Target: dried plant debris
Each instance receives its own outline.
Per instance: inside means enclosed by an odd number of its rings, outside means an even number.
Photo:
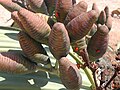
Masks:
[[[119,90],[120,88],[120,80],[119,82],[120,78],[120,73],[113,81],[111,86],[113,90]]]
[[[59,68],[60,74],[60,78],[62,82],[68,90],[79,90],[82,84],[82,79],[81,74],[80,74],[78,69],[76,65],[71,62],[70,60],[65,57],[62,57],[59,61]]]
[[[120,60],[120,47],[117,51],[117,53],[116,60]]]
[[[111,16],[114,17],[114,15],[117,15],[119,18],[120,14],[120,8],[115,9],[117,10],[113,10]]]
[[[87,35],[87,34],[91,29],[91,28],[96,21],[97,19],[96,11],[95,10],[91,10],[91,11],[83,13],[76,17],[72,20],[66,25],[66,28],[70,37],[71,41],[75,41],[80,39]]]
[[[82,13],[87,11],[87,7],[88,7],[87,3],[83,1],[80,2],[71,9],[68,13],[64,22],[64,23],[66,26],[68,22],[69,22],[74,18]]]
[[[23,26],[24,26],[26,32],[33,38],[37,41],[42,43],[47,44],[48,42],[48,37],[50,33],[51,29],[49,25],[48,25],[46,21],[45,23],[45,20],[41,17],[34,13],[25,9],[21,9],[18,13],[18,15],[21,21]]]
[[[56,22],[58,23],[55,23],[51,31],[49,38],[49,47],[51,52],[56,59],[59,60],[61,57],[66,56],[68,55],[70,47],[70,42],[69,37],[67,31],[65,27],[62,23]]]
[[[114,73],[114,67],[112,65],[110,60],[106,58],[102,59],[104,58],[100,58],[99,60],[100,61],[96,63],[99,65],[99,71],[98,69],[99,75],[97,72],[98,76],[98,77],[100,81],[100,85],[104,84],[103,85],[103,86],[109,81],[111,77]],[[111,85],[108,86],[106,90],[113,90],[112,86],[111,88],[112,83],[111,81]],[[102,90],[104,90],[103,88]]]

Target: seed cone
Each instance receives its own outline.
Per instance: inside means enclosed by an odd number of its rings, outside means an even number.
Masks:
[[[17,4],[13,2],[11,1],[13,0],[0,0],[0,4],[9,11],[11,12],[20,10],[22,7]]]
[[[28,0],[28,2],[32,10],[37,13],[42,13],[47,14],[47,8],[45,4],[44,0]]]
[[[95,10],[96,11],[98,16],[99,16],[100,12],[98,8],[96,3],[93,3],[92,10]]]
[[[18,33],[18,37],[20,45],[22,49],[26,56],[34,62],[39,63],[46,64],[50,63],[50,61],[48,57],[46,52],[41,44],[30,37],[25,33],[25,32],[21,31]]]
[[[24,27],[27,33],[34,39],[39,42],[46,44],[48,43],[48,37],[51,30],[50,27],[47,23],[48,22],[44,22],[46,21],[42,19],[44,18],[39,17],[38,15],[23,8],[24,9],[21,9],[18,13],[18,15],[22,23],[22,24]]]
[[[111,15],[109,15],[105,24],[108,28],[110,31],[112,27],[112,19]]]
[[[66,56],[68,55],[70,47],[70,42],[68,34],[66,28],[65,30],[65,26],[61,23],[55,23],[51,31],[49,38],[49,47],[51,52],[56,59],[59,60],[61,57]]]
[[[109,7],[107,5],[104,10],[106,14],[106,20],[105,24],[108,28],[110,31],[112,27],[112,18],[109,11]]]
[[[47,10],[50,16],[53,15],[53,12],[55,9],[56,4],[57,0],[44,0],[45,3],[47,7]]]
[[[83,1],[80,2],[71,9],[68,13],[66,18],[64,22],[65,24],[66,26],[68,22],[69,22],[74,18],[82,13],[87,11],[87,7],[88,7],[87,3]]]
[[[55,13],[57,21],[62,22],[64,22],[65,19],[67,14],[68,14],[69,11],[72,7],[72,0],[57,0],[56,6],[55,9]]]
[[[23,57],[21,53],[9,52],[4,52],[0,53],[0,71],[9,73],[20,74],[28,73],[33,72],[36,70],[36,64],[27,59],[28,58]]]
[[[72,41],[80,40],[82,38],[88,33],[93,25],[96,21],[97,17],[95,10],[91,10],[91,11],[83,13],[76,17],[67,24],[66,27],[71,40]]]
[[[108,26],[103,25],[101,26],[99,25],[97,30],[95,34],[93,35],[88,43],[87,48],[88,54],[93,57],[97,59],[103,56],[105,53],[108,46],[108,35],[109,31],[107,27]]]
[[[104,10],[106,15],[106,20],[105,24],[108,28],[110,31],[112,27],[112,18],[110,14],[109,7],[107,5]]]
[[[64,86],[69,90],[79,90],[81,86],[82,82],[82,79],[81,74],[80,74],[78,69],[76,65],[69,61],[66,57],[62,57],[59,61],[59,68],[60,74],[60,78]]]
[[[17,13],[19,12],[15,11],[11,13],[11,17],[18,25],[24,32],[25,30],[25,28],[24,28],[20,19],[21,18],[19,18]]]
[[[110,16],[109,7],[107,5],[104,9],[104,10],[106,14],[106,18],[108,18],[109,14]]]
[[[106,15],[105,11],[101,11],[100,15],[99,15],[97,23],[102,24],[102,25],[105,24],[106,20]]]

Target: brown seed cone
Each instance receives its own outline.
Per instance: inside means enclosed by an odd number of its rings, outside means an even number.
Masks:
[[[17,11],[15,11],[11,13],[11,17],[18,25],[24,32],[25,30],[25,28],[24,28],[20,19],[21,18],[19,18],[17,13],[19,12]]]
[[[109,7],[107,5],[104,9],[104,10],[106,14],[106,20],[110,14]]]
[[[64,56],[64,57],[68,55],[70,47],[70,42],[68,34],[66,29],[64,25],[63,24],[58,22],[59,23],[55,23],[51,31],[49,38],[49,46],[50,50],[54,57],[58,60],[62,57]]]
[[[109,15],[106,22],[105,23],[105,24],[108,28],[110,31],[112,27],[112,19],[111,15]]]
[[[28,0],[28,3],[33,11],[37,13],[42,13],[47,14],[47,8],[45,4],[44,0]]]
[[[81,74],[80,74],[78,69],[77,66],[70,61],[65,57],[62,57],[59,61],[59,68],[60,74],[60,78],[64,86],[69,90],[79,90],[81,86],[82,82],[82,79]]]
[[[0,53],[0,71],[9,73],[20,74],[30,73],[35,71],[36,69],[36,64],[32,62],[23,56],[22,55],[21,53],[11,52],[4,52]]]
[[[80,15],[76,17],[67,24],[66,27],[71,40],[72,41],[80,40],[82,38],[86,35],[87,35],[87,34],[90,30],[93,25],[96,21],[97,17],[95,10],[91,10],[91,11],[83,13]]]
[[[55,9],[55,13],[57,21],[61,22],[65,22],[64,21],[69,11],[72,7],[72,0],[57,0],[56,6]]]
[[[82,13],[87,11],[87,7],[88,7],[87,3],[83,1],[80,2],[71,9],[68,13],[64,22],[64,23],[66,26],[68,22],[69,22],[74,18]]]
[[[55,9],[56,4],[57,0],[44,0],[45,3],[47,7],[47,10],[50,16],[53,15],[53,12]]]
[[[97,59],[103,56],[105,53],[107,49],[108,45],[108,38],[109,34],[108,36],[109,30],[107,27],[108,26],[103,25],[102,26],[98,26],[98,28],[95,34],[93,35],[88,43],[87,48],[88,54],[93,57]]]
[[[105,24],[108,28],[110,31],[112,27],[112,18],[110,14],[109,7],[107,5],[104,9],[104,10],[106,14],[106,20]]]
[[[99,16],[100,12],[98,8],[96,3],[93,3],[92,10],[95,10],[96,11],[98,16]]]
[[[48,44],[48,37],[50,33],[51,29],[49,25],[48,26],[47,21],[46,23],[44,19],[43,21],[43,18],[38,16],[38,15],[34,13],[23,8],[23,10],[22,8],[19,12],[18,10],[18,15],[22,23],[22,24],[24,27],[27,33],[34,39],[39,42],[46,44]]]
[[[20,10],[22,7],[17,4],[13,2],[11,1],[13,0],[0,0],[0,4],[9,11],[11,12]]]
[[[20,45],[22,49],[26,56],[34,62],[39,63],[46,64],[50,63],[49,57],[48,57],[46,52],[42,45],[41,44],[30,37],[25,33],[26,32],[21,31],[18,33],[18,37]]]
[[[99,15],[97,23],[99,24],[103,24],[101,25],[105,24],[106,20],[106,15],[105,11],[101,11],[100,15]]]

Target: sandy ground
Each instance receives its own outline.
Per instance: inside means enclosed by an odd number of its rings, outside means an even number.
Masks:
[[[120,0],[78,0],[78,2],[81,1],[85,1],[88,5],[88,6],[89,11],[92,7],[92,4],[95,3],[97,4],[99,9],[102,10],[103,10],[105,6],[109,6],[110,10],[111,11],[115,9],[120,8]]]
[[[11,16],[10,12],[6,10],[3,6],[0,5],[0,26],[10,26],[13,22],[13,20],[8,20],[12,17]]]

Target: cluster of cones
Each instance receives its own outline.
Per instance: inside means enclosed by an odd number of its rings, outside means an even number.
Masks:
[[[21,3],[17,4],[17,0],[0,0],[0,4],[1,4],[7,9],[11,12],[11,16],[14,21],[18,24],[21,29],[22,30],[18,33],[18,37],[20,45],[22,49],[23,54],[21,59],[20,53],[12,53],[1,54],[0,53],[3,64],[2,68],[0,68],[1,71],[16,73],[17,71],[21,71],[17,73],[21,73],[30,71],[30,72],[35,70],[43,64],[46,67],[51,69],[52,68],[51,61],[48,56],[47,53],[42,45],[43,44],[48,45],[51,52],[58,62],[59,64],[59,71],[61,80],[67,89],[72,90],[79,90],[81,86],[82,82],[82,78],[76,65],[74,64],[66,57],[69,53],[70,49],[70,44],[72,47],[74,52],[81,56],[81,50],[87,50],[88,55],[90,59],[90,61],[93,61],[102,57],[106,51],[108,46],[109,34],[109,32],[112,26],[112,22],[111,17],[109,13],[109,8],[106,6],[104,10],[100,12],[95,3],[93,5],[92,10],[88,11],[87,10],[88,6],[86,2],[82,1],[77,4],[76,5],[75,0],[28,0],[25,5]],[[54,14],[54,10],[55,12],[55,18],[52,18]],[[54,22],[54,19],[56,19],[56,22]],[[8,63],[6,66],[6,62],[8,62]],[[8,64],[10,68],[7,67]],[[28,66],[30,68],[25,68]],[[16,61],[15,63],[14,65],[14,61]],[[23,58],[24,56],[25,60]],[[5,56],[8,55],[7,57]]]

